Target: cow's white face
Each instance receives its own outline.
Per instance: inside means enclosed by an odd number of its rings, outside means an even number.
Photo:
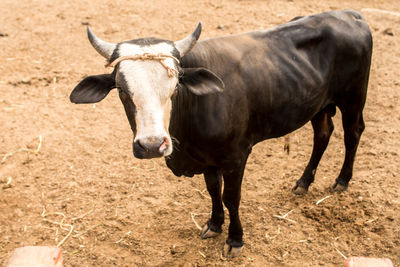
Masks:
[[[194,94],[201,95],[223,91],[224,85],[223,81],[209,70],[202,68],[193,68],[183,69],[183,75],[178,78],[179,60],[185,54],[192,49],[200,35],[201,29],[200,23],[192,34],[181,40],[176,42],[167,41],[150,38],[146,39],[141,39],[115,44],[108,43],[99,39],[88,29],[88,37],[93,47],[115,67],[114,71],[110,74],[93,75],[85,78],[71,91],[70,100],[74,103],[95,103],[100,101],[114,88],[118,88],[120,98],[123,104],[134,135],[133,148],[134,155],[138,158],[151,158],[171,155],[173,149],[171,138],[168,131],[172,105],[171,97],[179,81],[187,89]],[[160,55],[165,55],[161,61],[143,55]],[[137,56],[143,56],[139,60]]]
[[[171,109],[171,97],[178,83],[178,67],[175,60],[167,57],[163,60],[164,66],[157,60],[125,60],[120,62],[116,68],[115,79],[116,85],[119,89],[121,100],[125,107],[134,105],[135,112],[127,112],[127,116],[130,121],[135,120],[135,135],[133,143],[133,147],[135,156],[141,158],[145,157],[166,156],[172,154],[172,145],[171,138],[168,131]],[[174,46],[169,43],[163,42],[156,44],[144,46],[130,43],[123,43],[118,45],[117,52],[118,57],[148,54],[154,55],[161,54],[173,56]],[[175,71],[175,75],[169,75],[165,66]],[[129,118],[129,116],[134,116],[134,118]]]

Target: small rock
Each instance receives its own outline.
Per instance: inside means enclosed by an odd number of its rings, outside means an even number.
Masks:
[[[31,85],[32,84],[31,80],[27,79],[23,79],[25,80],[21,80],[20,83],[22,84]]]
[[[11,185],[13,179],[11,178],[13,177],[8,177],[6,184],[3,185],[3,189],[7,189],[12,187],[12,183]]]
[[[185,251],[185,247],[181,245],[174,245],[170,247],[170,252],[172,255],[176,255],[183,254]]]
[[[9,34],[0,32],[0,37],[7,37],[8,35]]]
[[[5,184],[4,186],[3,184],[3,189],[8,189],[12,187],[12,185],[10,184]]]
[[[384,30],[383,33],[384,34],[391,36],[394,36],[393,30],[390,28],[388,28]]]
[[[347,258],[344,264],[344,267],[358,267],[365,266],[384,267],[392,267],[394,266],[391,260],[387,258],[377,258],[357,257],[350,257],[348,258]]]
[[[28,246],[26,247],[21,247],[16,249],[11,256],[6,266],[8,267],[19,266],[40,266],[59,267],[63,267],[63,260],[62,251],[58,248],[54,247],[36,246]]]

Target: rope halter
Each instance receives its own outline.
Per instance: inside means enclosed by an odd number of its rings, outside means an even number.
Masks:
[[[176,75],[178,75],[178,71],[166,65],[165,61],[168,57],[169,58],[173,59],[178,65],[180,64],[179,60],[175,57],[170,55],[159,53],[160,54],[155,54],[143,53],[145,54],[133,55],[123,56],[118,58],[111,62],[107,62],[105,66],[106,67],[114,67],[119,63],[122,61],[127,60],[143,60],[141,61],[148,60],[158,60],[162,66],[166,69],[169,77],[173,77]]]

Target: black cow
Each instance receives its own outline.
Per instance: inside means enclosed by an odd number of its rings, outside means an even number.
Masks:
[[[212,215],[200,234],[204,239],[220,233],[224,219],[223,202],[229,211],[230,222],[228,238],[224,247],[224,254],[238,255],[243,245],[243,232],[239,217],[239,208],[242,179],[247,159],[253,146],[260,141],[285,135],[311,121],[314,131],[314,144],[311,158],[303,174],[292,190],[297,194],[305,194],[313,181],[318,164],[327,146],[334,127],[331,119],[335,114],[337,106],[341,110],[346,153],[343,167],[333,187],[336,191],[345,191],[352,176],[355,155],[364,124],[362,113],[366,98],[372,50],[372,37],[366,22],[360,14],[352,10],[328,12],[305,17],[299,17],[288,23],[264,30],[204,40],[196,43],[201,31],[201,23],[191,35],[180,41],[174,42],[151,38],[138,39],[117,44],[107,43],[99,39],[88,29],[89,38],[95,49],[115,67],[113,73],[88,77],[79,83],[71,94],[71,101],[75,103],[91,103],[100,101],[113,88],[117,87],[134,135],[133,150],[136,157],[145,158],[165,156],[167,165],[177,176],[203,174],[212,200]],[[224,181],[224,189],[221,195],[222,177]]]

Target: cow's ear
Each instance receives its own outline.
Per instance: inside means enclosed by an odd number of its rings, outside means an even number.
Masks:
[[[88,103],[96,103],[100,101],[105,98],[111,89],[115,88],[115,80],[111,74],[103,74],[97,75],[87,77],[80,82],[73,90],[70,95],[70,101],[77,104]]]
[[[213,93],[222,92],[225,87],[224,83],[217,75],[210,71],[204,68],[183,68],[183,74],[180,78],[180,83],[187,87],[191,92],[197,95],[203,95]]]

